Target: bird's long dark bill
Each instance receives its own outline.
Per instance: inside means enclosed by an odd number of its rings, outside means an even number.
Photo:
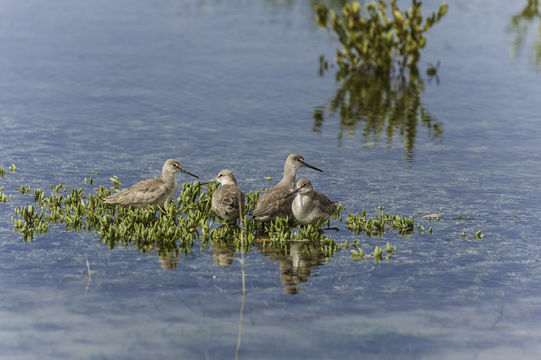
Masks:
[[[321,172],[322,172],[324,171],[320,169],[307,163],[303,161],[302,162],[304,166],[305,166]]]
[[[211,179],[205,182],[202,182],[201,185],[206,185],[212,183],[213,183],[217,180],[214,178],[212,179]]]
[[[298,189],[295,190],[284,197],[284,199],[286,199],[295,194],[298,193]]]
[[[184,169],[181,170],[181,171],[196,178],[200,178],[198,176]]]

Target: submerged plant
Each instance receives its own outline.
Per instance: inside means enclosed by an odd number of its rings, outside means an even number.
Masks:
[[[353,72],[364,71],[372,71],[383,74],[389,74],[396,68],[402,71],[407,67],[413,72],[417,72],[416,65],[420,57],[420,52],[426,45],[425,33],[446,14],[448,8],[446,4],[442,4],[437,12],[425,17],[421,14],[421,1],[412,0],[411,8],[405,11],[399,9],[396,0],[391,0],[390,6],[384,1],[380,0],[366,5],[365,13],[361,12],[361,4],[356,1],[344,5],[340,14],[324,5],[316,5],[316,21],[322,27],[335,33],[341,46],[336,52],[336,62],[338,66],[340,75],[347,75]]]

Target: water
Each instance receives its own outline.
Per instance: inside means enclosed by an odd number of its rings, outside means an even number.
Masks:
[[[423,82],[408,93],[408,100],[418,97],[432,125],[404,123],[389,127],[384,117],[372,124],[326,111],[342,87],[330,73],[318,76],[318,56],[333,58],[335,44],[329,34],[315,25],[310,4],[298,1],[163,1],[23,2],[7,0],[0,3],[0,129],[0,163],[6,167],[14,162],[19,169],[0,181],[13,200],[0,206],[0,358],[36,359],[235,358],[242,289],[239,256],[225,247],[195,248],[177,261],[143,254],[132,246],[108,249],[91,233],[64,232],[60,227],[29,244],[13,233],[9,219],[15,206],[29,201],[14,189],[22,184],[45,188],[56,182],[77,186],[95,169],[97,184],[108,184],[114,174],[126,185],[157,175],[165,158],[178,158],[186,168],[207,179],[223,168],[232,168],[243,190],[254,190],[270,184],[263,177],[279,179],[287,153],[298,152],[325,173],[301,170],[300,175],[310,177],[315,187],[353,212],[366,208],[372,214],[380,203],[386,210],[406,215],[441,213],[432,235],[418,233],[405,239],[388,232],[383,239],[360,237],[365,252],[389,241],[399,250],[388,263],[353,262],[347,249],[330,258],[289,256],[253,248],[246,256],[246,299],[239,358],[508,359],[536,359],[541,351],[541,297],[539,187],[541,152],[538,106],[541,84],[533,46],[540,36],[534,19],[521,47],[515,46],[517,33],[511,26],[512,16],[521,12],[527,2],[454,1],[447,16],[430,31],[420,64]],[[439,62],[439,84],[423,75],[428,63]],[[355,238],[343,225],[333,237],[339,242]],[[435,10],[440,2],[425,1],[425,10]],[[471,221],[453,219],[458,213],[472,217]],[[323,120],[315,124],[314,111],[323,113]],[[486,237],[480,241],[473,238],[479,229]]]

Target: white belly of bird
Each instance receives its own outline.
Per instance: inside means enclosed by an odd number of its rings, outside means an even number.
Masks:
[[[292,204],[292,210],[294,215],[298,222],[304,225],[312,224],[317,218],[328,217],[314,204],[309,196],[305,196],[298,194],[295,198]]]

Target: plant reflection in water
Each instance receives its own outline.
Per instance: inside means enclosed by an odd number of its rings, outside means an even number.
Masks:
[[[515,34],[515,38],[512,44],[510,51],[513,58],[517,57],[525,43],[529,29],[534,21],[539,22],[541,18],[541,13],[539,9],[539,0],[527,0],[526,6],[517,14],[511,17],[511,21],[508,29]],[[541,22],[540,24],[535,44],[533,46],[533,62],[537,68],[541,68]]]
[[[421,102],[421,94],[424,90],[424,82],[417,72],[411,72],[408,76],[401,74],[391,76],[379,75],[372,73],[359,72],[344,78],[337,79],[339,87],[335,95],[329,102],[327,107],[315,107],[314,112],[314,131],[320,131],[326,117],[333,117],[338,114],[340,127],[338,137],[340,143],[345,135],[350,135],[360,131],[365,143],[377,143],[383,139],[388,147],[392,146],[393,140],[399,136],[403,138],[406,158],[411,161],[418,134],[416,129],[421,123],[427,130],[429,137],[434,140],[439,139],[442,133],[442,124],[434,118]]]

